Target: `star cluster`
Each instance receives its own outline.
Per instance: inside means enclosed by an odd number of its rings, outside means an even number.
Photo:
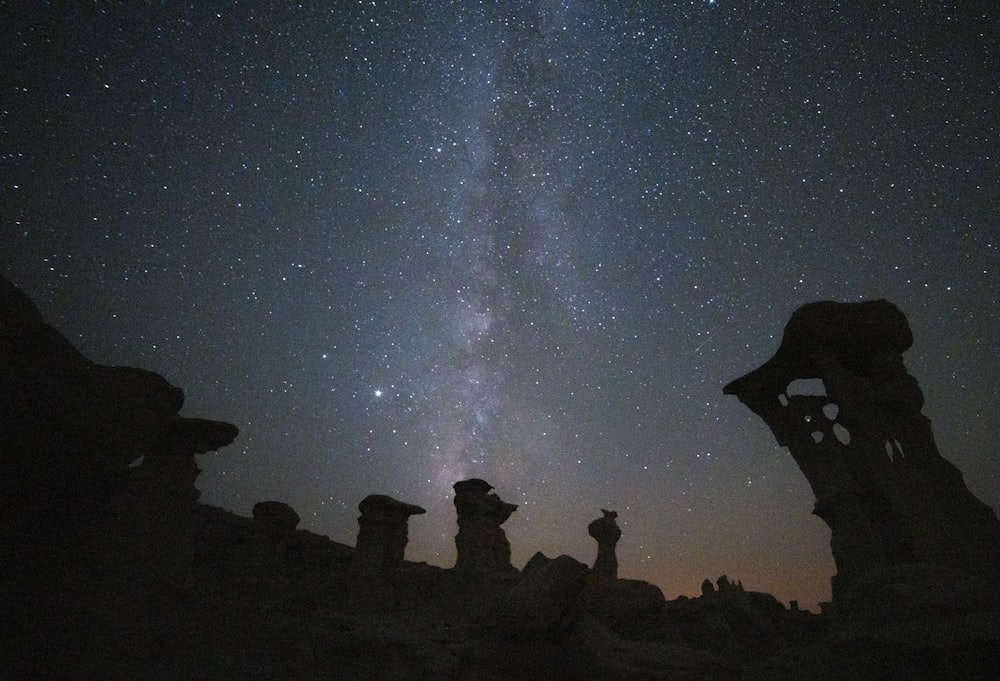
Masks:
[[[668,596],[697,593],[701,579],[727,573],[747,586],[812,606],[829,597],[829,532],[810,512],[812,496],[802,475],[759,420],[720,388],[772,355],[791,311],[807,301],[889,298],[908,315],[917,340],[907,363],[923,387],[942,453],[961,467],[974,494],[1000,507],[997,466],[1000,258],[997,12],[970,4],[720,2],[665,3],[521,2],[252,3],[20,5],[2,8],[0,267],[82,351],[97,362],[153,368],[187,391],[185,413],[232,421],[242,429],[234,446],[200,458],[203,500],[246,514],[257,500],[278,499],[295,506],[307,528],[353,544],[359,500],[380,492],[429,509],[410,523],[409,558],[446,566],[454,562],[452,482],[476,475],[520,508],[505,525],[518,566],[536,551],[591,560],[595,550],[585,528],[602,507],[619,510],[621,575],[656,582]]]

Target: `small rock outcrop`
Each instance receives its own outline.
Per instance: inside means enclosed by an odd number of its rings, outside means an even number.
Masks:
[[[604,625],[620,635],[634,635],[646,628],[658,617],[666,602],[664,595],[657,586],[640,580],[620,579],[609,581],[594,580],[594,571],[591,572],[587,587],[581,600],[583,609]]]
[[[776,354],[756,370],[726,385],[723,392],[736,396],[765,421],[781,445],[787,446],[817,496],[814,511],[832,531],[831,546],[838,572],[832,585],[835,604],[876,572],[904,565],[933,565],[963,573],[994,584],[1000,582],[1000,524],[992,510],[969,493],[959,471],[939,454],[928,418],[922,414],[923,395],[915,379],[907,372],[901,354],[912,345],[912,332],[902,311],[885,299],[858,303],[818,302],[802,306],[791,316]],[[813,378],[813,386],[795,391],[794,382]]]
[[[274,501],[263,501],[255,504],[252,510],[252,516],[256,524],[264,532],[276,538],[288,538],[293,535],[300,521],[300,515],[290,506],[282,502]]]
[[[491,493],[493,486],[478,477],[454,483],[455,496],[454,502],[457,512],[458,532],[455,539],[457,552],[455,569],[473,572],[504,573],[514,570],[510,561],[510,545],[501,526],[517,508],[517,505],[502,501],[495,493]]]
[[[500,618],[500,625],[506,636],[517,639],[539,639],[559,636],[571,628],[576,601],[584,589],[589,571],[586,565],[564,554],[552,560],[537,552],[525,566],[518,580],[507,593]]]
[[[622,533],[617,523],[617,512],[602,509],[602,517],[591,522],[588,526],[588,534],[598,543],[598,552],[592,569],[595,578],[605,580],[616,580],[618,575],[618,563],[616,555],[616,546]]]
[[[359,528],[355,558],[355,567],[360,570],[377,571],[403,565],[405,548],[408,540],[408,520],[411,515],[426,513],[425,509],[419,506],[399,501],[389,496],[376,494],[367,496],[358,504],[362,515],[358,518]]]
[[[286,559],[290,545],[293,541],[300,518],[293,508],[283,502],[273,501],[263,501],[255,504],[252,510],[253,530],[248,553],[244,557],[246,577],[251,580],[260,580],[261,584],[277,587],[284,586],[287,579],[288,568]]]

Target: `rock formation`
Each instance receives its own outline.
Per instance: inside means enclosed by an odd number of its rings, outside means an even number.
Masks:
[[[5,508],[0,530],[0,678],[219,680],[438,679],[645,681],[652,679],[860,679],[877,678],[993,680],[1000,678],[1000,611],[989,597],[993,515],[978,513],[955,471],[925,450],[930,428],[919,414],[919,394],[892,352],[867,353],[900,330],[884,320],[867,323],[881,340],[852,343],[842,320],[822,353],[811,340],[827,338],[822,315],[789,335],[789,363],[739,385],[741,397],[775,418],[776,435],[791,448],[824,500],[857,614],[866,604],[868,620],[905,613],[882,631],[852,632],[828,615],[786,610],[773,596],[746,590],[724,578],[703,584],[701,597],[668,601],[652,583],[614,578],[614,548],[619,534],[611,511],[587,528],[600,546],[593,570],[567,555],[551,560],[537,553],[520,573],[510,565],[510,547],[500,526],[517,507],[500,500],[485,481],[474,479],[456,483],[458,570],[404,561],[407,517],[424,510],[378,495],[363,500],[357,549],[297,528],[300,516],[286,504],[270,500],[254,506],[252,519],[196,503],[194,454],[225,445],[237,434],[230,424],[179,417],[182,392],[151,372],[93,365],[41,319],[30,301],[0,277],[0,484]],[[875,555],[880,570],[854,558],[856,528],[840,518],[864,517],[864,531],[889,533],[897,544]],[[830,396],[789,395],[789,377],[822,376]],[[925,515],[933,514],[957,539],[955,556],[944,556]],[[370,580],[362,565],[397,566]],[[944,498],[920,476],[936,472]],[[880,461],[877,436],[891,442]],[[929,510],[911,507],[918,491]],[[978,554],[969,547],[978,536],[985,540]],[[919,562],[890,562],[901,554]],[[942,601],[957,607],[942,615]]]
[[[261,528],[261,532],[277,539],[287,539],[293,535],[300,521],[298,513],[286,503],[275,501],[263,501],[255,504],[252,510],[252,516],[257,526]]]
[[[592,568],[594,576],[600,579],[611,580],[617,579],[618,571],[618,563],[615,550],[622,533],[616,521],[617,512],[602,509],[602,517],[591,522],[588,526],[588,534],[598,542],[597,556]]]
[[[457,512],[458,532],[455,539],[457,552],[456,569],[475,572],[501,573],[513,570],[510,561],[510,546],[505,533],[500,526],[516,510],[517,505],[502,501],[495,493],[491,493],[493,487],[484,480],[474,478],[454,483],[455,495],[454,502]]]
[[[724,392],[738,397],[768,424],[779,444],[787,447],[809,482],[816,497],[814,512],[831,527],[831,547],[838,571],[832,583],[835,604],[879,576],[908,570],[911,574],[950,573],[956,579],[976,578],[983,584],[1000,584],[1000,525],[991,509],[969,493],[959,471],[939,454],[928,419],[921,412],[924,399],[915,379],[907,372],[901,355],[912,345],[912,333],[903,312],[886,300],[855,303],[818,302],[802,306],[791,316],[776,354],[759,368],[725,386]],[[801,379],[821,379],[823,388],[797,392],[793,383]]]
[[[506,636],[517,639],[537,639],[558,636],[571,628],[574,607],[584,589],[589,571],[586,565],[564,554],[552,560],[537,552],[525,566],[519,578],[508,591],[500,617],[500,625]]]
[[[286,503],[275,501],[263,501],[255,504],[252,510],[253,530],[248,553],[244,557],[247,579],[259,580],[266,585],[282,586],[286,582],[288,569],[286,558],[300,520],[299,515]]]
[[[359,528],[355,558],[356,567],[360,570],[377,571],[389,568],[402,566],[408,537],[408,520],[411,515],[426,513],[422,507],[402,502],[385,495],[369,495],[358,504],[362,515],[358,518]]]
[[[158,589],[189,589],[192,585],[194,509],[198,494],[194,484],[198,471],[194,455],[226,446],[238,433],[232,424],[179,416],[184,394],[157,374],[139,369],[98,365],[85,358],[56,330],[44,322],[29,298],[0,276],[0,492],[4,500],[4,521],[0,525],[0,554],[7,558],[2,582],[6,621],[19,623],[13,639],[3,636],[0,651],[12,646],[43,670],[61,660],[83,675],[101,676],[110,660],[120,665],[146,650],[143,636],[149,617],[143,610],[151,593]],[[14,679],[23,670],[7,669]]]

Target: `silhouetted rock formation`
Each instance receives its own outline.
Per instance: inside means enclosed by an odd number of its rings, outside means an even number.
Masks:
[[[587,528],[600,547],[593,569],[566,555],[551,560],[537,553],[520,573],[510,565],[510,546],[500,525],[515,511],[478,478],[455,483],[459,529],[457,570],[404,561],[408,516],[424,509],[375,494],[361,501],[357,549],[298,528],[299,515],[284,502],[256,503],[252,519],[196,503],[194,453],[224,445],[237,434],[233,425],[178,416],[183,394],[154,373],[93,365],[42,321],[26,297],[0,278],[0,488],[5,503],[0,546],[0,676],[6,678],[219,680],[401,679],[623,681],[737,679],[856,681],[872,678],[995,680],[1000,674],[995,654],[1000,642],[994,583],[982,578],[978,565],[990,565],[985,545],[979,563],[963,543],[952,562],[941,557],[920,509],[909,508],[916,490],[966,545],[977,535],[959,526],[977,507],[957,493],[954,478],[943,487],[950,501],[931,499],[934,487],[908,477],[944,469],[903,426],[923,418],[898,406],[914,404],[915,388],[886,351],[872,359],[844,332],[825,354],[805,342],[824,330],[792,333],[795,372],[778,366],[779,406],[799,419],[776,427],[825,496],[869,518],[868,532],[883,527],[875,510],[896,513],[887,531],[919,562],[890,562],[881,552],[872,571],[848,551],[850,599],[835,618],[785,608],[771,595],[748,591],[724,577],[703,584],[701,597],[667,601],[656,585],[616,577],[615,545],[621,533],[610,510]],[[788,375],[812,375],[814,365],[838,396],[839,414],[823,409],[832,399],[785,395]],[[832,425],[815,426],[820,414],[850,432],[853,449],[833,449]],[[892,438],[892,462],[872,461],[871,433]],[[860,324],[882,338],[901,335],[900,327],[884,320]],[[833,521],[839,538],[856,530]],[[869,413],[877,407],[886,414],[873,422]]]
[[[484,480],[475,478],[454,483],[455,496],[454,502],[457,512],[458,532],[455,539],[457,552],[456,569],[476,572],[501,573],[513,570],[510,561],[510,546],[505,533],[500,527],[516,509],[517,505],[504,502],[494,493],[489,492],[494,488]]]
[[[968,492],[960,472],[939,454],[928,419],[921,412],[924,398],[914,378],[907,373],[901,354],[913,343],[906,317],[891,303],[883,300],[858,303],[817,302],[800,307],[790,318],[777,353],[761,367],[725,386],[724,393],[736,395],[766,422],[781,445],[787,446],[817,496],[814,511],[831,528],[831,547],[838,571],[832,585],[837,640],[856,648],[868,645],[871,670],[894,658],[927,660],[926,668],[951,666],[950,658],[977,658],[976,668],[997,669],[993,650],[1000,640],[1000,525],[991,509]],[[822,385],[800,390],[793,382],[802,379],[821,379]]]
[[[405,548],[408,540],[408,520],[411,515],[426,513],[422,507],[402,502],[385,495],[368,495],[359,505],[360,517],[355,559],[356,567],[360,570],[376,571],[402,566],[404,559]]]
[[[290,546],[294,540],[300,517],[288,504],[276,501],[263,501],[255,504],[252,510],[253,522],[248,551],[240,555],[246,587],[252,582],[262,589],[279,589],[287,586],[288,574],[287,556]]]
[[[525,566],[519,578],[507,593],[501,614],[501,627],[506,635],[513,638],[534,639],[550,638],[566,633],[572,625],[571,609],[584,589],[589,571],[586,565],[566,555],[551,559],[537,552]]]
[[[593,567],[594,578],[612,580],[617,579],[618,571],[618,563],[615,550],[622,533],[616,521],[617,512],[602,509],[602,517],[591,522],[588,526],[588,534],[598,542],[598,551]]]
[[[262,532],[280,539],[287,539],[293,536],[300,521],[298,513],[286,503],[275,501],[263,501],[255,504],[252,510],[252,516],[256,524],[260,527]]]
[[[4,500],[0,553],[5,559],[2,598],[6,621],[19,623],[15,628],[3,627],[0,658],[15,660],[30,659],[34,671],[50,668],[96,678],[148,652],[147,600],[158,588],[191,588],[197,467],[193,456],[229,444],[238,432],[232,424],[179,416],[184,394],[158,375],[141,369],[96,365],[78,352],[61,334],[43,321],[30,299],[0,276],[0,492]],[[4,670],[15,679],[21,671],[15,665]]]
[[[704,630],[699,633],[689,632],[691,636],[705,636],[705,643],[714,639],[712,646],[719,652],[736,650],[764,652],[777,650],[788,644],[781,630],[782,624],[786,619],[787,612],[782,604],[770,594],[746,590],[741,582],[732,583],[725,574],[716,579],[715,588],[707,578],[702,586],[702,597],[696,600],[698,607],[703,609],[700,619]]]
[[[591,579],[585,592],[582,606],[585,611],[617,634],[626,637],[639,635],[656,621],[662,613],[666,600],[662,592],[657,586],[640,580],[620,579],[609,581],[601,579]]]
[[[835,603],[879,570],[906,565],[930,565],[978,577],[993,583],[1000,581],[1000,525],[990,508],[969,493],[958,470],[938,453],[929,421],[921,412],[924,398],[914,378],[906,372],[901,353],[912,345],[912,334],[905,316],[891,303],[883,300],[858,303],[818,302],[802,306],[792,315],[777,353],[761,367],[725,386],[724,393],[736,395],[766,422],[781,445],[787,446],[817,495],[814,512],[832,528],[831,548],[839,571],[833,582]],[[821,379],[826,394],[789,394],[789,386],[797,379]]]

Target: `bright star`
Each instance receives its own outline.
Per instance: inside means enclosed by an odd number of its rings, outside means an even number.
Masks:
[[[374,390],[374,396],[377,398],[379,398],[383,395],[382,390],[378,389]]]

